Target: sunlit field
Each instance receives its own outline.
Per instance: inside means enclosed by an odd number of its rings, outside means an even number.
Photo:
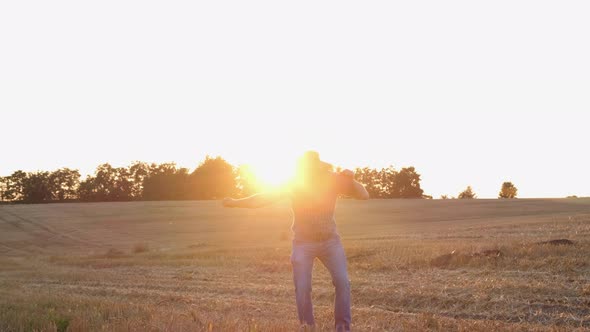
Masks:
[[[294,331],[298,329],[290,262],[290,212],[286,204],[258,210],[223,209],[217,201],[191,202],[156,202],[20,205],[0,205],[0,331]],[[426,330],[481,331],[503,330],[514,331],[563,331],[590,329],[590,199],[520,200],[404,200],[338,201],[337,220],[348,258],[353,300],[353,329],[359,331],[411,331]],[[317,260],[314,271],[313,297],[319,330],[330,330],[333,323],[332,312],[333,288],[326,270]],[[540,244],[554,239],[570,239],[574,245]]]

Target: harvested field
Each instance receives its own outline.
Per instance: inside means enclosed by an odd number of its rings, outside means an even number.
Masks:
[[[294,331],[298,329],[290,265],[290,213],[287,204],[256,210],[222,209],[218,201],[191,202],[152,202],[22,205],[0,205],[0,331]],[[590,199],[521,199],[517,200],[401,200],[339,201],[337,220],[348,258],[353,300],[353,328],[359,331],[406,331],[429,330],[472,331],[565,331],[590,329]],[[323,266],[317,261],[314,271],[313,296],[320,330],[331,330],[333,287]]]

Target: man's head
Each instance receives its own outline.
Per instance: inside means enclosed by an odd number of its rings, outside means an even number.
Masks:
[[[331,164],[321,161],[320,157],[318,152],[309,150],[305,152],[298,160],[297,166],[298,174],[304,175],[308,175],[327,172],[331,172],[333,170],[333,166]]]

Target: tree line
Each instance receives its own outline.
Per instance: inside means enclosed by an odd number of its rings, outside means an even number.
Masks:
[[[398,171],[391,166],[380,170],[369,168],[357,168],[355,171],[355,179],[364,185],[371,198],[432,198],[431,196],[425,195],[420,186],[420,174],[417,173],[414,167],[406,167]]]
[[[517,197],[518,190],[515,185],[511,182],[504,182],[501,187],[498,197],[500,199],[513,199]],[[457,199],[476,199],[477,195],[476,194],[471,186],[467,186],[467,188],[457,195]],[[447,195],[443,195],[439,198],[444,199],[455,199],[455,197],[451,197]]]
[[[114,167],[107,163],[99,165],[93,174],[83,179],[77,169],[63,168],[50,172],[46,171],[26,172],[19,170],[8,176],[0,177],[0,201],[31,203],[81,201],[86,202],[138,201],[147,200],[202,200],[219,199],[230,196],[237,197],[246,197],[261,190],[260,182],[251,168],[244,166],[235,167],[220,157],[207,156],[193,171],[179,166],[174,163],[150,164],[143,162],[135,162],[127,167]],[[421,189],[421,176],[414,167],[405,167],[398,170],[390,166],[385,168],[378,169],[366,167],[355,169],[355,179],[364,185],[372,198],[432,198]],[[504,182],[498,198],[516,198],[517,188],[510,182]],[[470,186],[456,197],[462,199],[471,199],[477,197]],[[443,194],[440,199],[454,198]]]
[[[63,168],[50,172],[46,171],[26,172],[19,170],[8,176],[0,177],[0,201],[31,203],[81,201],[86,202],[104,202],[154,200],[201,200],[218,199],[229,196],[245,197],[261,190],[260,183],[251,168],[247,166],[235,167],[220,157],[207,156],[193,171],[178,166],[174,163],[150,164],[143,162],[135,162],[127,167],[114,167],[108,163],[99,165],[93,174],[83,179],[77,169]],[[366,167],[356,169],[356,179],[365,185],[372,198],[429,198],[420,187],[420,176],[413,167],[402,168],[398,171],[392,167],[379,170]]]
[[[43,171],[33,172],[24,172],[19,170],[8,176],[0,177],[0,201],[7,201],[31,203],[74,201],[97,202],[155,200],[216,199],[238,193],[238,181],[235,168],[220,157],[213,158],[208,157],[191,173],[189,169],[179,167],[174,163],[150,164],[143,162],[135,162],[127,167],[114,167],[107,163],[99,165],[93,174],[82,179],[79,171],[66,168],[62,168],[52,172]]]

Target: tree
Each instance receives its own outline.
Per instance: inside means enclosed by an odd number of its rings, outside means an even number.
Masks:
[[[88,201],[126,201],[131,200],[133,183],[128,169],[124,167],[114,168],[110,164],[107,163],[97,166],[94,176],[88,176],[87,179],[80,183],[80,191],[79,193],[80,199]]]
[[[371,197],[376,198],[426,198],[431,197],[425,194],[420,186],[420,174],[417,173],[414,167],[410,167],[402,168],[399,172],[392,166],[380,170],[372,169],[367,167],[363,168],[357,168],[355,171],[355,180],[363,184]]]
[[[17,201],[23,199],[23,194],[24,182],[27,176],[25,172],[18,170],[9,176],[5,177],[5,190],[3,195],[5,200],[12,201]]]
[[[64,200],[70,200],[78,198],[78,190],[80,183],[80,174],[78,170],[72,170],[68,168],[62,168],[52,172],[49,176],[49,181],[52,199],[53,200],[63,201]]]
[[[499,197],[497,198],[504,198],[511,199],[516,198],[518,189],[516,188],[512,182],[504,182],[502,185],[501,190],[499,193]]]
[[[458,198],[461,199],[473,199],[477,198],[475,193],[473,191],[471,186],[468,186],[465,190],[458,195]]]
[[[356,180],[364,185],[371,198],[382,198],[384,195],[384,190],[382,185],[383,181],[384,169],[380,173],[376,170],[366,167],[362,168],[356,168],[355,173],[355,180]],[[392,170],[393,168],[391,167],[387,170]]]
[[[406,198],[423,198],[423,191],[420,186],[420,175],[416,172],[414,167],[406,167],[408,168],[403,168],[396,174],[395,181],[395,191],[393,197]]]
[[[375,170],[372,171],[368,174],[374,174],[376,177],[376,182],[379,192],[377,197],[390,198],[397,198],[401,197],[399,193],[398,182],[398,178],[399,174],[397,170],[392,166],[387,166],[389,167],[383,168],[379,171]]]
[[[30,203],[37,203],[49,201],[53,200],[52,190],[52,186],[49,172],[37,172],[35,173],[27,173],[27,176],[23,179],[23,184],[22,201]]]
[[[137,161],[132,164],[129,168],[129,174],[132,181],[131,196],[133,199],[138,200],[142,198],[144,185],[144,181],[150,174],[150,166],[146,163]]]
[[[177,169],[176,164],[174,163],[165,163],[160,165],[154,164],[150,165],[148,175],[144,178],[143,187],[142,198],[146,200],[183,200],[189,198],[189,174],[188,169],[184,168]]]
[[[115,178],[115,170],[109,163],[105,163],[100,165],[96,168],[94,177],[90,182],[92,185],[92,192],[93,194],[90,198],[91,201],[112,201],[114,196]]]
[[[133,187],[134,183],[129,170],[127,167],[119,167],[115,169],[115,184],[113,201],[127,201],[132,200],[132,195]]]
[[[5,198],[5,193],[7,189],[8,181],[7,177],[0,177],[0,201],[4,201],[8,199]]]
[[[191,180],[191,198],[198,199],[219,199],[225,197],[231,196],[237,193],[237,187],[236,171],[232,165],[219,156],[214,158],[207,156],[205,160],[198,166],[190,176]]]
[[[81,181],[79,186],[78,189],[78,196],[80,200],[85,201],[96,201],[97,199],[96,193],[97,191],[94,184],[95,180],[95,178],[89,175],[88,175],[85,180]]]

